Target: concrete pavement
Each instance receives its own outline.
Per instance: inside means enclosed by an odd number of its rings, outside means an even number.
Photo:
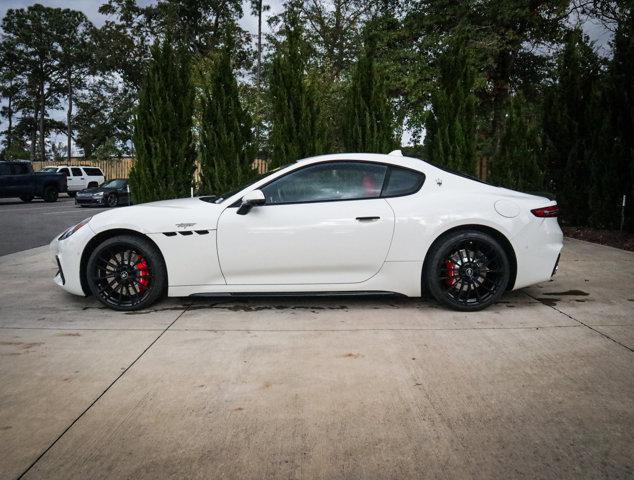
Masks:
[[[452,312],[417,299],[278,299],[237,302],[170,299],[145,312],[122,314],[103,309],[93,299],[74,298],[51,285],[54,269],[44,248],[0,257],[0,360],[0,478],[325,478],[329,479],[520,478],[631,478],[634,473],[634,289],[634,254],[574,240],[567,241],[559,273],[552,282],[506,295],[497,306],[475,314]]]

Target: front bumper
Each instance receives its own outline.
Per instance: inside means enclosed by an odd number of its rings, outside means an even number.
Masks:
[[[105,197],[81,196],[78,193],[75,197],[75,205],[87,205],[100,206],[106,204]]]
[[[85,294],[82,287],[80,274],[82,253],[89,240],[95,235],[89,224],[85,226],[66,239],[60,241],[59,236],[52,240],[49,245],[49,249],[53,260],[58,269],[54,278],[54,282],[68,292],[78,295],[84,296]]]

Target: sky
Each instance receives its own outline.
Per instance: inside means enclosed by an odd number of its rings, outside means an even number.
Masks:
[[[7,9],[24,8],[36,3],[42,4],[50,7],[69,8],[82,11],[94,25],[100,26],[104,23],[107,17],[99,13],[99,6],[103,4],[106,0],[0,0],[0,19],[4,18]],[[584,31],[595,44],[600,53],[605,55],[609,50],[609,44],[612,38],[611,32],[607,30],[600,24],[587,21],[583,25]],[[257,18],[251,15],[248,0],[243,0],[243,9],[244,15],[239,24],[246,30],[253,34],[257,33]],[[270,5],[271,9],[268,14],[276,14],[281,11],[283,0],[267,0],[266,3]],[[51,112],[51,117],[62,120],[66,117],[63,110]],[[403,134],[402,145],[410,144],[411,135],[407,131]],[[138,5],[147,5],[157,0],[137,0]],[[2,119],[0,123],[0,131],[6,129],[6,120]],[[266,34],[268,30],[268,25],[263,21],[263,29]],[[60,136],[53,141],[58,142],[62,141],[64,137]]]

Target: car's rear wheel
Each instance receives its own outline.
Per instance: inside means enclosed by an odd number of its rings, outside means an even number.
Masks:
[[[23,195],[19,197],[23,202],[28,203],[32,201],[34,197],[32,196],[34,195]]]
[[[438,302],[453,309],[463,311],[474,311],[483,309],[497,301],[507,288],[510,276],[510,263],[505,250],[495,238],[483,232],[472,230],[452,232],[433,245],[427,261],[423,279],[427,289]]]
[[[90,290],[101,303],[116,310],[130,311],[148,307],[162,296],[165,290],[167,281],[166,267],[161,255],[156,246],[149,241],[132,235],[121,235],[107,239],[96,247],[90,256],[87,263],[86,278]]]
[[[51,203],[57,201],[59,193],[57,188],[54,186],[49,186],[44,189],[42,197],[46,203],[47,202]]]

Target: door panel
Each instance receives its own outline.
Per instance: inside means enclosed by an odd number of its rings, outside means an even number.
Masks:
[[[315,203],[271,205],[255,207],[246,215],[238,215],[236,208],[226,208],[218,221],[218,249],[221,268],[228,284],[256,285],[261,284],[315,284],[356,283],[365,281],[378,272],[387,256],[394,228],[394,217],[392,209],[383,198]]]

